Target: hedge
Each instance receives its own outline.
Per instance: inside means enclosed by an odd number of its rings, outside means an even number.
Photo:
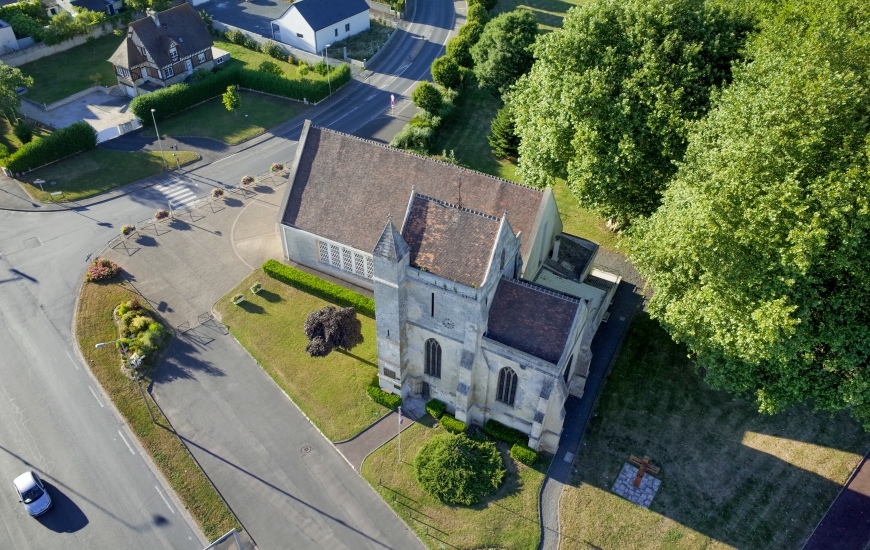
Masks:
[[[375,305],[373,299],[366,297],[335,284],[281,263],[275,260],[267,260],[262,267],[265,273],[271,277],[284,283],[344,307],[354,307],[358,312],[371,318],[375,318]]]
[[[523,443],[528,441],[528,435],[516,429],[507,426],[495,420],[491,419],[484,424],[484,430],[487,434],[496,439],[512,444],[519,443]]]
[[[231,85],[294,99],[318,101],[329,95],[329,83],[325,81],[295,80],[240,67],[219,71],[196,82],[176,84],[136,98],[130,104],[131,111],[141,120],[150,120],[153,108],[156,120],[161,120],[222,94]],[[350,65],[343,64],[330,72],[334,90],[351,79]]]
[[[451,433],[455,434],[459,434],[464,433],[467,427],[466,423],[458,420],[454,417],[449,415],[443,415],[440,419],[439,423],[445,430]]]
[[[510,450],[510,456],[520,462],[529,466],[533,465],[537,458],[537,452],[525,445],[520,443],[515,443]]]
[[[79,121],[65,128],[60,129],[42,138],[31,141],[23,146],[3,161],[7,169],[14,173],[29,171],[58,160],[96,147],[96,131],[89,125],[83,121]]]
[[[396,409],[402,405],[402,399],[400,395],[387,393],[377,386],[368,386],[365,391],[371,399],[377,403],[391,409]]]
[[[425,408],[426,412],[430,415],[437,420],[443,415],[446,409],[446,404],[438,399],[432,399],[426,403]]]

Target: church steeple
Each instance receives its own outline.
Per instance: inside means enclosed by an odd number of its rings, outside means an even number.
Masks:
[[[394,262],[398,262],[408,254],[409,249],[407,244],[392,221],[392,214],[390,214],[386,225],[372,255]]]

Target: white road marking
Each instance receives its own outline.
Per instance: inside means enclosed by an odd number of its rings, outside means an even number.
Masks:
[[[70,352],[65,351],[65,352],[76,369],[77,370],[79,370],[79,368],[76,361],[73,359],[69,353]]]
[[[101,408],[104,408],[104,406],[98,397],[93,388],[89,385],[88,387],[95,399],[97,401]]]
[[[117,433],[120,435],[120,436],[131,453],[135,455],[135,453],[132,447],[123,434],[119,429]]]
[[[155,486],[155,488],[169,509],[172,514],[176,514],[174,510],[167,499],[163,494],[158,487],[159,486]]]
[[[177,208],[192,202],[196,200],[196,196],[184,182],[180,180],[174,180],[161,183],[155,186],[168,200],[172,208]]]

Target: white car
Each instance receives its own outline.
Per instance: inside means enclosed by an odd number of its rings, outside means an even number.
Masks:
[[[52,504],[51,499],[43,483],[37,474],[32,471],[28,471],[15,478],[14,485],[19,496],[19,500],[23,503],[27,512],[32,516],[38,516],[48,511]]]

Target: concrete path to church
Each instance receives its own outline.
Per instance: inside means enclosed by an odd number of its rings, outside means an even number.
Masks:
[[[285,186],[276,188],[260,187],[256,197],[231,195],[122,244],[116,243],[102,254],[123,266],[131,282],[172,327],[181,327],[149,390],[173,426],[260,549],[423,549],[416,537],[298,409],[226,330],[208,315],[214,302],[266,259],[282,257],[275,219]]]

